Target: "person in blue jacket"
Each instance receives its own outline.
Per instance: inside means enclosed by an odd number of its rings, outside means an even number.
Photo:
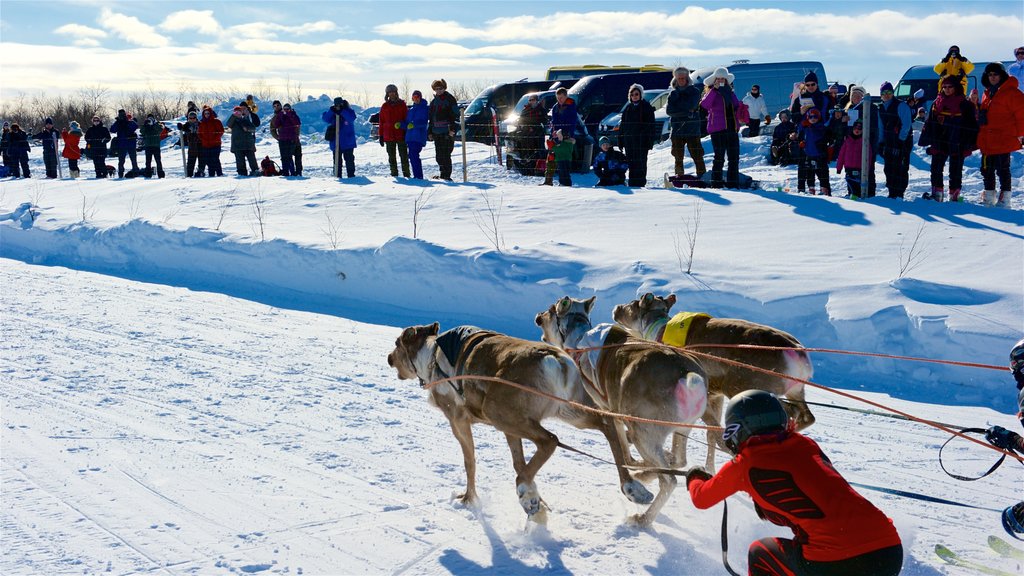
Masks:
[[[323,113],[322,120],[328,124],[324,137],[328,142],[330,148],[334,154],[334,161],[337,172],[337,177],[341,177],[342,166],[344,162],[347,177],[351,178],[355,176],[354,150],[356,146],[355,127],[355,113],[350,107],[348,102],[340,96],[334,99],[334,105]]]
[[[888,197],[892,199],[903,199],[909,182],[910,157],[913,145],[912,120],[912,111],[906,103],[895,98],[892,83],[884,82],[880,87],[881,102],[878,106],[878,122],[881,126],[881,131],[876,140],[879,144],[878,154],[883,158]]]
[[[110,127],[110,132],[115,135],[114,141],[118,156],[118,174],[119,178],[123,178],[124,174],[124,166],[126,155],[130,158],[133,173],[138,173],[138,166],[136,154],[138,135],[137,137],[138,124],[131,118],[128,115],[124,109],[119,109],[115,120]]]
[[[568,96],[568,92],[566,88],[562,87],[556,90],[556,102],[551,111],[551,128],[550,133],[553,134],[557,131],[561,130],[563,134],[571,136],[575,134],[578,121],[578,117],[576,105],[573,99]]]
[[[798,192],[805,193],[805,183],[811,196],[816,194],[815,177],[817,177],[821,185],[821,195],[831,196],[831,190],[829,178],[829,166],[827,150],[827,128],[826,123],[818,109],[812,107],[807,112],[797,131],[797,138],[802,154],[798,170]]]
[[[405,139],[408,149],[409,159],[414,179],[424,179],[420,154],[427,141],[427,128],[429,120],[429,108],[420,91],[415,89],[412,94],[405,120]]]
[[[599,178],[596,187],[617,186],[624,185],[629,164],[625,155],[621,152],[617,151],[612,148],[610,139],[606,136],[602,136],[599,141],[600,151],[595,155],[592,166],[595,173]]]

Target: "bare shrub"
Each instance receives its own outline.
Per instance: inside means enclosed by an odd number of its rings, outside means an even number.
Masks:
[[[684,225],[683,236],[676,232],[672,232],[673,241],[678,264],[680,271],[688,275],[691,274],[692,266],[704,202],[702,199],[698,199],[693,206],[693,212],[691,217],[688,217],[683,220]],[[685,245],[682,238],[685,237]]]
[[[341,226],[344,222],[335,222],[330,213],[329,213],[325,207],[324,213],[326,224],[321,230],[327,238],[332,250],[338,250],[342,236],[341,231]]]
[[[252,200],[250,204],[252,220],[253,235],[258,234],[261,242],[266,242],[265,229],[267,221],[267,208],[265,204],[265,199],[258,183],[252,193]]]
[[[81,223],[84,224],[94,219],[96,213],[95,202],[96,202],[95,198],[89,200],[84,193],[79,190],[82,198],[81,211],[80,210]]]
[[[898,257],[899,269],[898,279],[902,278],[911,271],[916,268],[924,262],[930,254],[928,247],[924,242],[924,223],[920,223],[918,228],[909,247],[905,247],[907,236],[901,234]]]
[[[418,229],[419,215],[425,206],[431,199],[434,193],[435,192],[431,190],[428,195],[428,189],[423,189],[414,202],[413,221],[413,237],[415,240],[418,236]]]
[[[505,246],[504,236],[500,227],[500,223],[503,200],[503,194],[499,196],[498,202],[493,202],[487,193],[481,192],[486,207],[482,210],[474,210],[473,215],[477,227],[481,230],[498,253],[502,253]]]
[[[234,204],[237,198],[236,191],[237,193],[237,187],[231,190],[221,201],[218,206],[218,218],[217,223],[214,229],[215,231],[219,231],[225,219],[227,212]]]
[[[139,218],[141,211],[141,199],[138,195],[133,193],[129,201],[128,210],[129,221],[133,221]]]

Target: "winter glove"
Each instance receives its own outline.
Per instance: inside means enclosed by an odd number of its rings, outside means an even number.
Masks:
[[[399,130],[401,129],[401,125],[400,122],[395,122],[394,125],[394,129]]]
[[[766,126],[770,124],[771,122],[771,116],[767,115],[765,117],[765,124]]]
[[[1006,450],[1011,450],[1020,449],[1024,441],[1021,436],[1000,426],[992,426],[987,431],[985,437],[988,442],[997,447]]]
[[[381,147],[384,147],[385,145],[385,143],[382,138],[379,138],[378,141]]]
[[[687,488],[693,479],[698,479],[704,481],[706,481],[712,478],[712,475],[707,472],[702,466],[696,466],[687,471],[686,476]]]
[[[411,130],[414,129],[414,124],[411,122],[407,124],[406,128],[407,130]]]
[[[433,141],[433,135],[432,133],[428,133],[427,138],[428,141]]]

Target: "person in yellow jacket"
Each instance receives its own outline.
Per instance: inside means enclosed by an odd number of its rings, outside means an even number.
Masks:
[[[258,107],[254,99],[253,95],[249,94],[244,102],[251,112],[254,114],[258,111]],[[972,67],[973,69],[973,64]]]
[[[967,76],[976,68],[974,64],[960,54],[960,50],[958,46],[954,45],[949,48],[946,56],[934,67],[934,71],[939,75],[938,85],[940,94],[942,82],[946,77],[951,76],[959,80],[962,84],[964,93],[967,93]]]

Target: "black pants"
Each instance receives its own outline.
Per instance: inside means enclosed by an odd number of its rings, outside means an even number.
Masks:
[[[295,169],[295,176],[301,176],[303,168],[302,159],[302,154],[301,141],[297,140],[293,143],[293,154]]]
[[[12,161],[11,168],[12,176],[16,178],[19,177],[29,178],[30,176],[29,164],[27,151],[18,151],[10,154]]]
[[[242,150],[244,151],[233,152],[235,157],[237,174],[241,176],[247,176],[250,172],[257,175],[260,173],[258,163],[255,156],[255,150]],[[248,162],[248,172],[246,168],[246,162]]]
[[[883,156],[884,162],[884,171],[886,178],[886,186],[889,198],[903,198],[909,183],[909,161],[912,141],[908,142],[898,142],[893,145],[886,146]]]
[[[903,561],[903,547],[898,545],[878,550],[840,561],[828,562],[815,562],[804,559],[800,544],[791,539],[777,538],[764,538],[751,544],[748,551],[748,570],[750,576],[862,576],[866,575],[879,576],[896,576],[901,572]]]
[[[737,187],[739,179],[739,138],[737,132],[730,130],[724,130],[710,134],[714,153],[714,157],[712,165],[712,186],[720,188],[723,186],[722,175],[723,169],[726,159],[728,159],[728,166],[724,184],[729,187]]]
[[[454,149],[454,139],[446,134],[434,134],[433,137],[435,149],[435,158],[439,168],[440,174],[440,178],[444,180],[451,180],[453,166],[451,157]]]
[[[815,156],[817,157],[804,156],[801,159],[798,169],[798,191],[802,193],[805,192],[805,184],[811,188],[815,188],[815,176],[820,183],[823,192],[831,190],[829,178],[829,165],[825,156]]]
[[[135,146],[133,141],[130,148],[122,147],[118,147],[118,174],[120,178],[124,173],[124,164],[126,157],[130,158],[132,169],[137,172],[138,168]]]
[[[747,123],[748,131],[747,137],[755,137],[760,135],[760,129],[761,119],[752,119]]]
[[[145,153],[146,170],[150,171],[152,162],[155,158],[158,178],[164,178],[164,173],[162,165],[161,152],[160,147],[147,147],[144,149]]]
[[[279,140],[278,143],[282,169],[282,176],[292,176],[296,175],[296,171],[294,157],[295,142],[293,141]]]
[[[647,166],[649,149],[642,146],[640,147],[631,147],[624,150],[629,165],[628,172],[628,186],[633,187],[642,187],[646,186],[647,180]]]
[[[930,172],[931,185],[933,189],[939,189],[943,188],[943,176],[944,168],[948,157],[949,165],[949,191],[960,190],[962,186],[962,175],[964,158],[962,154],[956,153],[949,155],[942,153],[936,153],[932,157]]]
[[[47,150],[44,146],[43,156],[44,160],[45,171],[47,178],[57,178],[57,163],[58,161],[56,152]]]
[[[410,177],[410,167],[408,155],[408,148],[405,140],[398,142],[385,142],[386,150],[388,155],[391,174],[394,178],[398,176],[398,158],[396,158],[396,153],[400,158],[402,171],[402,175],[407,178]]]
[[[354,149],[342,149],[335,151],[334,158],[338,171],[338,176],[340,179],[343,166],[348,178],[355,177]]]
[[[200,150],[200,159],[199,168],[197,174],[201,174],[204,167],[208,170],[208,176],[223,176],[223,171],[220,160],[221,146],[214,147],[202,147]]]
[[[105,178],[108,176],[106,168],[106,160],[105,156],[102,152],[94,155],[91,158],[94,165],[95,174],[97,179],[101,178]]]
[[[999,191],[1008,193],[1011,189],[1010,158],[1009,154],[989,155],[983,155],[981,168],[985,190],[995,190],[995,185],[996,175],[999,179]]]
[[[186,177],[193,177],[196,173],[196,166],[199,161],[201,148],[197,145],[187,147],[187,156]],[[201,174],[204,168],[202,163],[199,163],[199,173]]]

